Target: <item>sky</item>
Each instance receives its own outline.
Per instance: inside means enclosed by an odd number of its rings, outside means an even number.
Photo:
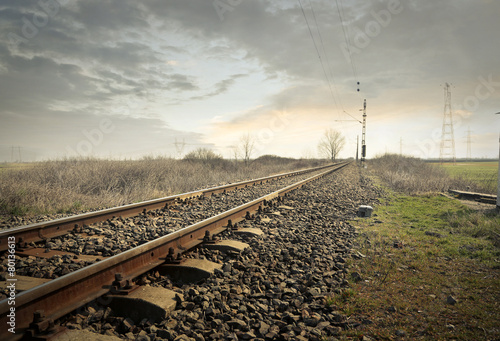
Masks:
[[[472,157],[499,158],[500,99],[500,1],[496,0],[193,0],[38,0],[0,0],[0,162],[35,161],[73,157],[93,157],[119,159],[165,156],[178,158],[197,148],[207,148],[227,158],[237,156],[243,135],[256,142],[252,157],[268,154],[299,158],[320,157],[317,145],[327,129],[339,130],[347,141],[339,157],[355,157],[358,137],[361,144],[363,103],[366,98],[366,135],[367,159],[389,152],[424,158],[439,158],[441,140],[454,141],[456,158],[466,157],[469,144]],[[448,120],[444,136],[445,84],[450,84],[453,140]],[[453,153],[449,143],[443,152]]]

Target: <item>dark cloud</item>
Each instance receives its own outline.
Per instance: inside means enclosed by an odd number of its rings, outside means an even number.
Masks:
[[[10,161],[11,155],[11,146],[22,146],[26,161],[29,156],[34,160],[40,160],[48,157],[55,158],[80,156],[85,157],[90,156],[124,158],[135,158],[144,155],[155,155],[176,156],[175,140],[183,140],[189,144],[209,146],[201,141],[202,136],[198,133],[173,129],[167,126],[162,120],[142,117],[138,118],[123,116],[108,116],[84,113],[73,113],[69,115],[65,112],[52,111],[38,117],[29,117],[18,115],[3,115],[0,130],[2,141],[0,145],[0,159]],[[18,134],[22,128],[23,136]]]
[[[165,126],[165,110],[173,120],[182,107],[228,93],[257,74],[266,82],[282,82],[283,87],[258,100],[260,107],[256,110],[241,109],[242,114],[234,119],[234,124],[269,115],[275,110],[312,107],[320,111],[343,110],[340,97],[348,108],[359,108],[356,80],[361,82],[362,95],[378,103],[390,102],[396,106],[420,107],[424,98],[438,97],[439,85],[446,81],[464,85],[456,91],[465,98],[473,96],[482,77],[499,80],[497,31],[500,2],[489,0],[471,2],[450,0],[435,2],[410,0],[333,2],[324,0],[302,1],[303,10],[295,0],[244,0],[233,4],[225,11],[215,7],[213,1],[189,0],[153,0],[142,2],[127,0],[98,0],[66,2],[58,7],[44,8],[42,2],[4,0],[0,6],[0,116],[4,143],[10,138],[35,146],[39,140],[46,140],[47,151],[54,136],[79,135],[79,125],[87,125],[100,117],[123,117],[115,134],[119,143],[106,145],[112,150],[122,143],[127,144],[126,132],[129,128],[133,137],[129,143],[138,143],[139,136],[157,136],[146,132],[183,134]],[[498,87],[490,91],[477,107],[487,111],[498,104]],[[344,30],[351,39],[352,65],[346,52]],[[216,110],[224,111],[225,98],[221,97]],[[185,133],[198,141],[202,136]],[[192,111],[193,118],[202,114]]]
[[[213,90],[211,90],[207,93],[199,96],[194,96],[189,99],[192,100],[200,100],[219,95],[224,93],[235,83],[238,78],[246,77],[248,75],[242,74],[236,74],[232,75],[228,78],[220,81],[213,85]]]
[[[192,78],[185,75],[179,74],[173,74],[169,76],[168,77],[169,81],[167,85],[169,87],[168,88],[181,91],[190,91],[198,89],[198,86],[194,84],[194,80]]]

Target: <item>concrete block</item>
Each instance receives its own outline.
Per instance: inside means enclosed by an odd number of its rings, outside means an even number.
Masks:
[[[173,280],[178,280],[182,281],[186,283],[194,283],[202,280],[209,277],[213,274],[215,269],[220,269],[223,265],[206,260],[198,259],[185,259],[182,263],[178,264],[166,264],[159,267],[158,270],[162,275],[168,274]]]
[[[363,205],[361,205],[358,209],[357,215],[359,216],[357,217],[371,217],[371,216],[373,209],[371,206]]]
[[[249,247],[249,244],[233,240],[220,240],[222,241],[218,241],[215,243],[206,243],[202,244],[202,247],[208,249],[212,250],[227,251],[233,251],[240,252]]]
[[[178,293],[161,287],[142,286],[127,295],[107,295],[110,300],[110,306],[116,316],[128,317],[132,319],[136,324],[145,318],[152,320],[154,323],[163,320],[169,313],[175,309],[177,302],[176,295],[183,296]]]

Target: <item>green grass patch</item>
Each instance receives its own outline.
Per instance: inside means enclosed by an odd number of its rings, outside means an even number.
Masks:
[[[498,162],[470,162],[468,163],[444,164],[440,165],[440,167],[444,168],[452,177],[471,181],[477,183],[486,193],[497,193],[498,169]]]
[[[341,339],[359,339],[363,334],[382,340],[406,339],[435,340],[491,340],[500,338],[500,310],[498,304],[500,300],[500,216],[493,212],[474,212],[457,201],[440,195],[426,195],[412,196],[390,193],[383,204],[376,208],[373,218],[354,220],[360,234],[357,241],[359,250],[366,258],[350,261],[350,271],[361,276],[355,281],[351,280],[351,291],[357,294],[331,298],[340,311],[349,311],[351,319],[368,322],[353,330],[342,331]],[[450,295],[458,302],[452,305],[447,300]]]

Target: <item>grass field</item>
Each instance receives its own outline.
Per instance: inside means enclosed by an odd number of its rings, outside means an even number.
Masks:
[[[455,199],[451,199],[438,194],[450,188],[474,186],[476,179],[487,178],[498,170],[493,163],[480,163],[469,166],[433,165],[417,159],[390,155],[371,161],[370,175],[376,183],[385,188],[387,194],[375,211],[373,217],[352,221],[360,233],[357,242],[358,249],[364,257],[350,261],[351,286],[338,296],[326,298],[325,302],[351,317],[353,321],[361,321],[361,325],[344,331],[341,340],[362,339],[366,335],[379,340],[496,340],[500,339],[500,242],[500,216],[493,205],[485,211],[471,210]]]
[[[351,261],[351,273],[358,273],[352,276],[351,285],[346,294],[329,300],[341,311],[350,315],[353,320],[366,321],[358,328],[345,331],[342,339],[360,338],[366,335],[382,340],[497,340],[500,336],[500,308],[500,216],[493,211],[486,213],[473,212],[456,200],[437,195],[408,195],[391,193],[384,204],[376,208],[374,217],[353,222],[359,229],[358,248],[365,258]]]
[[[31,167],[35,164],[33,163],[12,163],[2,162],[4,163],[0,163],[0,172],[6,170],[11,170],[27,168]]]
[[[439,167],[443,167],[452,177],[471,181],[478,184],[480,190],[482,189],[484,193],[497,194],[498,162],[469,162],[467,163],[443,164]]]

